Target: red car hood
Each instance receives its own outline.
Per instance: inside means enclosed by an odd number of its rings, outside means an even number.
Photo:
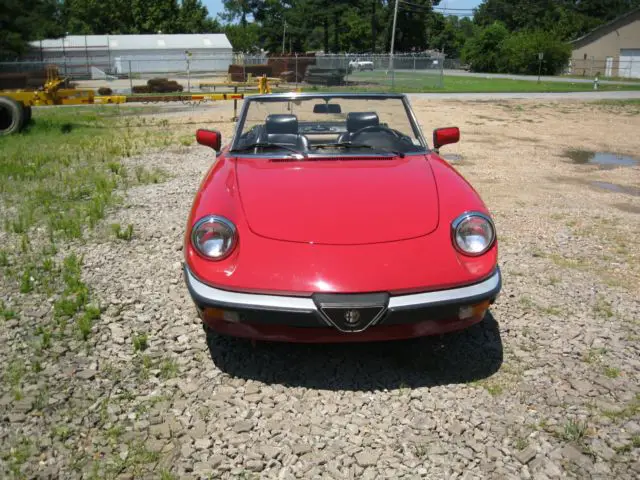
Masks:
[[[240,196],[248,225],[255,234],[277,240],[334,245],[356,245],[396,241],[424,236],[435,230],[439,219],[438,195],[432,170],[425,155],[400,158],[381,158],[373,160],[353,159],[338,160],[272,161],[264,159],[237,159],[237,172]]]

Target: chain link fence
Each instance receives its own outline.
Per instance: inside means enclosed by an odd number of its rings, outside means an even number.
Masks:
[[[165,78],[176,81],[185,91],[250,91],[257,88],[257,78],[265,75],[272,79],[271,84],[277,88],[310,90],[333,89],[348,91],[395,91],[423,89],[427,90],[443,88],[444,56],[421,54],[395,54],[391,60],[389,55],[292,55],[274,56],[234,54],[205,56],[169,55],[151,58],[105,56],[92,51],[92,55],[76,55],[54,56],[37,61],[0,62],[0,79],[3,74],[24,74],[28,77],[38,76],[47,66],[53,64],[57,66],[61,76],[69,78],[81,88],[108,88],[115,93],[128,94],[144,87],[151,78]]]

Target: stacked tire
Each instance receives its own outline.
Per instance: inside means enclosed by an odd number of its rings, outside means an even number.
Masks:
[[[0,136],[4,135],[8,135],[20,132],[31,120],[32,111],[30,106],[25,106],[21,103],[9,97],[0,96]]]

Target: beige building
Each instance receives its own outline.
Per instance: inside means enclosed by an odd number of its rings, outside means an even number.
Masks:
[[[573,50],[570,69],[571,73],[575,75],[636,78],[640,78],[640,8],[637,8],[606,24],[600,26],[586,35],[571,42]]]

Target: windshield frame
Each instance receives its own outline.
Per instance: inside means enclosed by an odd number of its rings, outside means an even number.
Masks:
[[[420,144],[421,150],[416,144],[416,151],[407,152],[407,155],[427,154],[430,150],[413,111],[405,94],[373,93],[292,93],[262,94],[245,97],[235,129],[233,139],[229,148],[230,152],[239,147],[240,139],[239,133],[243,130],[249,108],[252,102],[277,102],[294,101],[300,99],[363,99],[367,100],[384,99],[397,99],[401,100],[413,133]],[[342,151],[340,157],[349,156],[380,156],[380,153]],[[263,152],[257,153],[243,152],[241,156],[264,157],[272,157],[276,155],[272,152]],[[308,156],[329,156],[321,151],[309,151]]]

